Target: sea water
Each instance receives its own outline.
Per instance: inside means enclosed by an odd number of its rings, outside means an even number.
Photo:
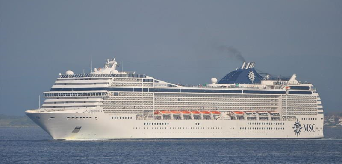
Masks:
[[[31,127],[29,128],[0,128],[0,163],[86,163],[273,163],[342,163],[342,127],[337,128],[325,127],[325,138],[321,139],[159,139],[125,140],[93,141],[63,141],[53,140],[48,134],[38,127]]]

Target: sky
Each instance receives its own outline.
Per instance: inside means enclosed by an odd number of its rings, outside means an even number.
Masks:
[[[110,0],[91,1],[87,0],[61,0],[57,1],[49,0],[0,0],[0,114],[13,115],[24,115],[25,110],[38,108],[38,96],[49,90],[60,73],[64,73],[70,69],[77,73],[90,72],[91,59],[94,67],[102,67],[106,59],[115,57],[125,71],[133,71],[151,76],[158,79],[174,83],[191,84],[208,84],[213,77],[219,79],[242,64],[242,58],[236,54],[241,54],[246,61],[253,61],[257,70],[275,75],[290,76],[295,73],[300,81],[313,83],[321,97],[325,112],[331,112],[342,111],[342,18],[342,0],[288,0],[284,1],[264,0],[239,0],[234,1],[226,0],[174,0],[170,1],[150,0],[124,0],[120,1]]]

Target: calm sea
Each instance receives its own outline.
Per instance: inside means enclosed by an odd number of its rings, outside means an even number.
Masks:
[[[326,138],[322,139],[305,140],[267,139],[169,139],[147,140],[122,140],[100,141],[59,141],[53,140],[41,128],[0,128],[0,163],[83,163],[273,163],[342,163],[342,128],[325,128],[325,134]]]

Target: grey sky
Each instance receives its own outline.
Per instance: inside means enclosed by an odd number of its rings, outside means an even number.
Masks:
[[[240,52],[247,61],[256,61],[256,69],[276,75],[289,76],[296,72],[299,80],[313,83],[317,88],[323,101],[323,106],[327,112],[341,110],[342,101],[342,1],[338,0],[304,1],[295,0],[277,1],[272,0],[246,1],[230,1],[226,0],[204,1],[197,0],[149,1],[96,1],[76,0],[72,1],[0,0],[0,114],[23,115],[25,110],[38,107],[38,95],[50,89],[60,72],[70,69],[78,73],[89,72],[91,56],[95,67],[101,67],[107,58],[115,57],[118,62],[123,62],[125,71],[134,71],[152,76],[159,79],[175,83],[192,84],[200,84],[209,83],[212,77],[220,78],[241,65],[241,61],[220,46],[230,47]]]

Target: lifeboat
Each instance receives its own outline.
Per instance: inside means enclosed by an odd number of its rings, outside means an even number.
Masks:
[[[222,114],[218,111],[209,111],[213,114]]]
[[[171,114],[171,112],[169,111],[159,111],[163,114]]]
[[[154,114],[160,114],[160,112],[161,111],[158,110],[154,111]]]
[[[244,114],[244,112],[238,111],[234,111],[234,114],[240,115]]]
[[[205,114],[210,114],[210,112],[208,111],[200,111],[200,113]]]
[[[191,114],[191,112],[189,111],[181,111],[181,113],[186,114]]]
[[[191,111],[192,114],[200,114],[200,112],[198,111]]]
[[[176,114],[180,114],[182,112],[178,111],[171,111],[171,113]]]

